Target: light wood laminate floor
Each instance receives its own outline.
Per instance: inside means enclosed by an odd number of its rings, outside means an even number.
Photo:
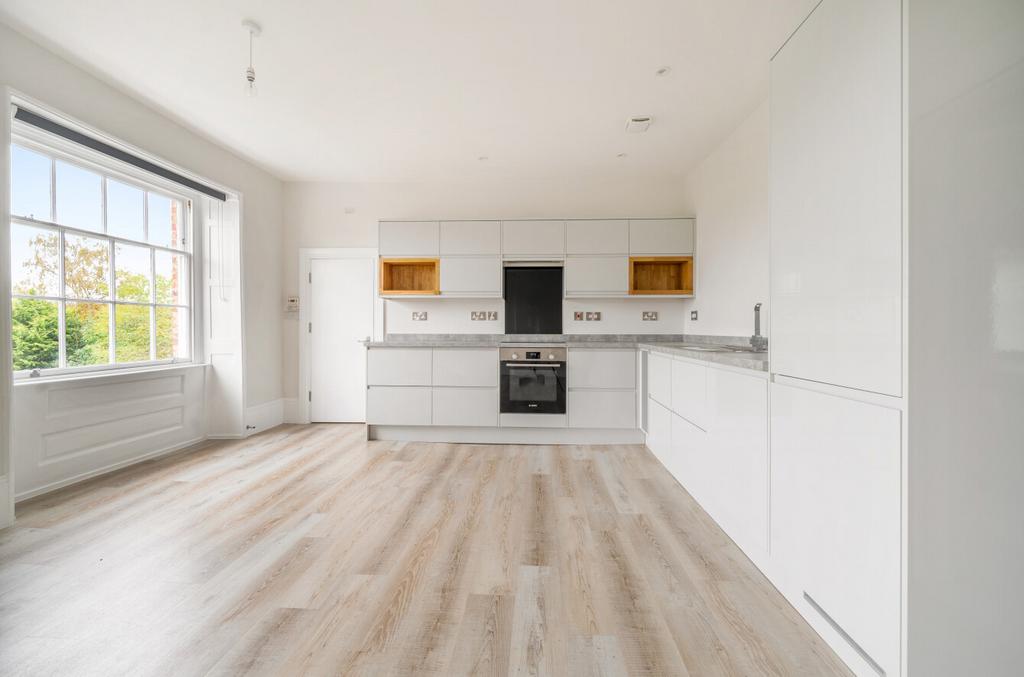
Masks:
[[[9,675],[701,675],[849,675],[847,670],[780,595],[646,450],[635,446],[493,446],[367,442],[362,425],[283,426],[245,441],[217,442],[197,451],[153,461],[19,505],[17,526],[0,533],[0,674]]]

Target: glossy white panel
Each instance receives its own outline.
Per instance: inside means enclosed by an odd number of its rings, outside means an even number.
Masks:
[[[565,295],[600,295],[625,296],[628,291],[628,256],[576,256],[565,259]]]
[[[636,397],[635,390],[575,390],[568,393],[567,407],[570,427],[574,428],[613,429],[636,429]]]
[[[718,479],[713,475],[712,468],[708,467],[708,440],[705,432],[677,414],[671,414],[671,452],[663,461],[664,465],[682,485],[701,505],[712,517],[713,504],[710,493]]]
[[[821,4],[773,59],[771,70],[771,344],[773,373],[892,395],[901,394],[902,249],[901,154],[902,147],[901,8],[900,0],[867,0],[851,2],[832,0]]]
[[[466,426],[493,427],[498,425],[499,405],[499,392],[497,388],[434,387],[432,391],[432,424],[436,426]]]
[[[636,352],[632,350],[620,350],[570,349],[568,364],[568,385],[570,389],[587,388],[634,389],[636,384]]]
[[[500,221],[442,221],[439,226],[440,232],[440,252],[441,256],[464,255],[492,255],[496,256],[500,254]]]
[[[440,265],[440,283],[442,295],[473,295],[501,297],[502,285],[502,266],[500,258],[496,256],[486,257],[442,257]]]
[[[432,359],[433,386],[469,386],[494,387],[498,385],[499,371],[498,350],[490,348],[434,348]]]
[[[694,219],[643,219],[629,221],[629,253],[635,255],[690,255],[694,253]]]
[[[771,544],[773,561],[799,589],[799,594],[807,594],[887,674],[899,674],[900,640],[901,414],[898,410],[791,386],[771,384]]]
[[[671,409],[677,414],[685,418],[695,425],[705,430],[708,430],[707,415],[707,377],[708,367],[701,363],[673,359],[671,365]]]
[[[629,254],[629,222],[625,220],[571,220],[566,222],[566,251],[567,255],[610,254]]]
[[[561,220],[537,220],[535,221],[503,221],[502,226],[502,253],[506,258],[518,256],[531,257],[542,257],[546,256],[559,257],[565,256],[565,222]]]
[[[664,355],[655,353],[649,353],[647,368],[647,384],[649,397],[667,408],[672,405],[672,359]]]
[[[379,222],[379,256],[424,256],[431,257],[439,255],[439,226],[437,221],[407,221],[403,222]]]
[[[428,348],[372,348],[367,351],[367,385],[430,385],[432,377],[432,350]]]
[[[653,399],[649,399],[648,414],[648,428],[646,440],[646,447],[668,468],[672,451],[672,414],[668,409]]]
[[[427,387],[370,386],[367,391],[367,423],[385,425],[431,425],[431,411],[432,389]]]

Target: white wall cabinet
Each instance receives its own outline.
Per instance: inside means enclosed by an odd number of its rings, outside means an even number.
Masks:
[[[529,221],[503,221],[502,226],[502,252],[505,257],[515,257],[540,258],[548,256],[560,258],[565,255],[565,222],[561,220],[533,220]]]
[[[485,297],[489,296],[498,297],[502,296],[502,266],[500,258],[495,255],[485,257],[442,257],[440,264],[440,285],[441,295]]]
[[[685,418],[698,427],[707,430],[707,379],[708,367],[701,363],[672,359],[671,364],[671,408],[673,412]]]
[[[771,344],[773,372],[809,380],[899,396],[902,382],[902,90],[901,3],[892,0],[832,1],[821,3],[774,58],[771,65]]]
[[[566,222],[566,254],[570,256],[577,255],[610,255],[619,254],[624,255],[629,253],[629,222],[625,220],[571,220]]]
[[[433,348],[432,382],[434,386],[469,386],[494,387],[498,386],[499,371],[498,350],[489,348],[474,349],[462,348]]]
[[[636,397],[635,390],[596,390],[573,390],[568,393],[567,407],[569,423],[569,427],[576,428],[605,429],[636,429]]]
[[[440,234],[439,252],[441,256],[485,256],[489,255],[498,256],[500,252],[501,241],[500,237],[501,227],[499,221],[442,221],[439,226]]]
[[[499,393],[498,388],[458,387],[433,387],[432,392],[432,424],[436,426],[460,426],[493,427],[498,425]]]
[[[900,673],[901,414],[899,410],[773,382],[771,386],[771,539],[773,560],[785,571],[793,589],[802,591],[888,674]]]
[[[394,222],[379,222],[379,255],[386,257],[436,257],[439,253],[439,224],[435,221],[394,221]]]
[[[568,364],[568,385],[569,389],[582,388],[636,389],[636,354],[635,350],[589,349],[570,349]]]
[[[566,296],[626,296],[628,292],[628,256],[570,256],[565,259],[564,266],[565,292]]]
[[[370,386],[367,391],[367,423],[374,425],[403,425],[418,426],[431,424],[431,387]]]
[[[694,219],[644,219],[629,221],[629,253],[633,255],[692,255],[694,251]]]
[[[432,350],[428,348],[381,348],[368,350],[367,359],[367,385],[395,386],[408,385],[430,385],[432,377]]]

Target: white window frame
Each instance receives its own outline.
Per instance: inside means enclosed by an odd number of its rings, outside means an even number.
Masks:
[[[104,232],[107,226],[106,185],[110,179],[142,190],[180,201],[183,206],[182,238],[184,247],[179,249],[109,234],[11,214],[10,223],[58,232],[59,236],[60,296],[20,295],[11,291],[11,299],[26,298],[58,302],[59,342],[59,365],[65,365],[51,368],[12,371],[15,381],[79,376],[91,373],[160,368],[195,363],[197,347],[197,279],[195,239],[196,225],[196,205],[200,204],[200,195],[180,185],[113,159],[82,146],[13,120],[12,124],[11,145],[16,145],[101,175],[102,185],[101,194]],[[164,251],[183,256],[189,275],[187,297],[187,305],[155,303],[156,290],[151,276],[151,302],[116,300],[116,274],[115,245],[119,243],[149,249],[151,275],[155,277],[154,252]],[[106,241],[110,250],[109,297],[105,299],[80,299],[64,295],[65,280],[63,274],[65,237],[68,233]],[[79,302],[103,304],[111,307],[109,315],[108,364],[66,367],[65,324],[65,302]],[[118,304],[150,307],[150,360],[115,363],[116,338],[115,315]],[[189,327],[186,337],[189,356],[156,359],[155,308],[185,309],[189,317]],[[55,162],[51,166],[51,218],[56,218]],[[148,213],[144,223],[144,239],[148,234]],[[144,209],[148,210],[148,200],[144,200]]]

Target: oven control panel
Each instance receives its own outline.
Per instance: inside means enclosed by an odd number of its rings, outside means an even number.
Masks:
[[[501,362],[517,361],[534,363],[565,362],[567,350],[564,346],[551,346],[547,347],[539,346],[516,346],[512,347],[500,347],[499,352],[499,358]]]

